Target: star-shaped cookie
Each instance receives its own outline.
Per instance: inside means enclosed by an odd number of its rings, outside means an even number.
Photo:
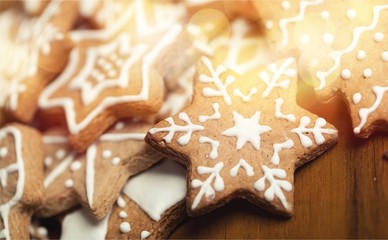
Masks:
[[[39,104],[46,114],[58,116],[58,108],[63,110],[70,135],[70,144],[80,151],[84,151],[98,136],[119,119],[131,116],[147,116],[157,112],[161,107],[163,96],[163,71],[164,67],[163,57],[176,40],[182,29],[181,23],[183,15],[177,14],[165,14],[177,9],[172,5],[143,1],[133,1],[113,27],[101,30],[80,30],[71,33],[71,39],[75,42],[76,46],[72,51],[66,68],[58,78],[46,88],[40,97]],[[164,14],[158,14],[162,8]]]
[[[357,137],[367,137],[377,130],[388,131],[388,111],[385,107],[388,103],[388,80],[386,76],[386,72],[388,61],[387,44],[388,32],[386,27],[387,23],[388,7],[387,1],[382,0],[372,1],[337,1],[317,0],[311,1],[295,0],[274,2],[262,1],[257,1],[256,5],[265,26],[266,36],[273,47],[287,50],[298,49],[299,55],[299,68],[304,71],[300,75],[304,81],[313,86],[317,95],[321,101],[329,102],[339,96],[348,106],[353,124],[353,130]],[[267,7],[271,7],[273,11],[267,11]]]
[[[31,217],[36,210],[44,204],[43,171],[43,146],[41,136],[36,130],[16,123],[11,123],[0,129],[0,223],[0,238],[8,240],[11,239],[29,239],[29,229]]]
[[[38,97],[43,88],[52,81],[55,77],[64,67],[72,45],[71,41],[67,38],[66,33],[70,28],[76,16],[71,13],[71,5],[61,1],[50,1],[47,6],[39,17],[30,17],[17,9],[11,8],[0,13],[0,27],[2,30],[0,37],[0,50],[1,54],[0,63],[0,114],[7,118],[25,122],[29,122],[33,117],[37,108]]]
[[[164,160],[151,168],[129,179],[123,189],[121,194],[107,216],[100,221],[90,218],[85,210],[81,209],[72,212],[66,215],[62,222],[62,233],[61,238],[66,239],[81,239],[85,238],[102,239],[166,239],[171,232],[186,216],[184,196],[185,198],[186,186],[185,170],[183,166],[171,160]]]
[[[258,71],[256,77],[248,78],[242,77],[204,57],[198,64],[195,86],[195,94],[192,105],[178,114],[162,121],[149,130],[146,140],[150,145],[172,158],[188,166],[188,177],[189,185],[187,200],[189,215],[203,214],[235,198],[245,198],[260,206],[284,215],[293,214],[293,175],[296,168],[320,155],[334,145],[337,139],[337,131],[323,119],[301,108],[296,104],[297,74],[295,59],[289,58],[277,61]]]
[[[47,200],[45,205],[39,212],[39,216],[49,217],[69,209],[81,203],[87,211],[97,219],[103,218],[108,212],[128,178],[150,167],[161,159],[161,155],[146,145],[143,139],[147,130],[149,129],[150,124],[139,122],[136,123],[131,120],[127,120],[118,123],[111,129],[99,137],[100,138],[88,148],[85,154],[77,154],[77,152],[71,149],[65,136],[60,132],[56,130],[52,130],[46,133],[43,138],[46,150],[45,163],[46,169],[46,177],[44,183],[47,194]]]

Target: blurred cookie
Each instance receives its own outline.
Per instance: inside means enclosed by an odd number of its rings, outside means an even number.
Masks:
[[[37,131],[33,129],[13,122],[0,129],[0,201],[0,238],[5,239],[29,239],[29,228],[32,214],[40,207],[44,204],[43,171],[43,147],[41,137]]]

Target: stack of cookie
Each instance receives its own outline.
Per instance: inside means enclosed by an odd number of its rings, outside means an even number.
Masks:
[[[131,1],[115,0],[22,0],[18,1],[2,1],[0,5],[0,89],[0,239],[16,239],[60,237],[64,239],[147,238],[166,238],[184,217],[204,214],[236,198],[242,198],[277,214],[288,216],[293,214],[293,192],[294,172],[298,167],[322,154],[337,142],[337,130],[322,117],[312,113],[298,105],[296,96],[307,93],[298,90],[298,83],[304,81],[322,102],[331,102],[338,96],[347,103],[356,136],[367,138],[376,130],[388,130],[388,80],[386,76],[388,60],[387,28],[388,2],[384,0],[366,1],[283,0],[271,1],[166,0],[160,1],[135,0]],[[47,218],[57,220],[58,225],[50,224],[48,229],[39,224]]]

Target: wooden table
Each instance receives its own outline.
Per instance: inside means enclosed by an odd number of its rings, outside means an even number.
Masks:
[[[294,215],[291,219],[280,218],[264,211],[246,201],[240,200],[235,201],[211,213],[201,217],[188,219],[176,229],[171,238],[292,238],[388,238],[388,160],[382,159],[383,152],[388,150],[388,133],[378,133],[366,140],[356,139],[353,135],[351,125],[345,105],[337,100],[337,103],[324,106],[315,103],[313,107],[304,106],[312,111],[319,114],[335,125],[340,132],[339,142],[335,147],[320,157],[304,166],[296,171]],[[307,99],[313,97],[308,94]]]

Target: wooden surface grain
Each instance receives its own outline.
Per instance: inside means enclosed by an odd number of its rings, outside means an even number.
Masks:
[[[297,170],[294,188],[295,205],[293,217],[289,219],[279,218],[243,200],[237,200],[209,214],[200,217],[188,219],[174,231],[170,238],[205,238],[209,239],[220,238],[356,238],[388,238],[388,160],[383,160],[383,153],[388,150],[388,133],[376,133],[368,139],[357,139],[353,136],[351,124],[345,105],[339,101],[326,106],[315,104],[305,107],[325,118],[336,126],[340,133],[339,141],[337,145],[320,157]],[[303,99],[313,98],[310,94]]]

